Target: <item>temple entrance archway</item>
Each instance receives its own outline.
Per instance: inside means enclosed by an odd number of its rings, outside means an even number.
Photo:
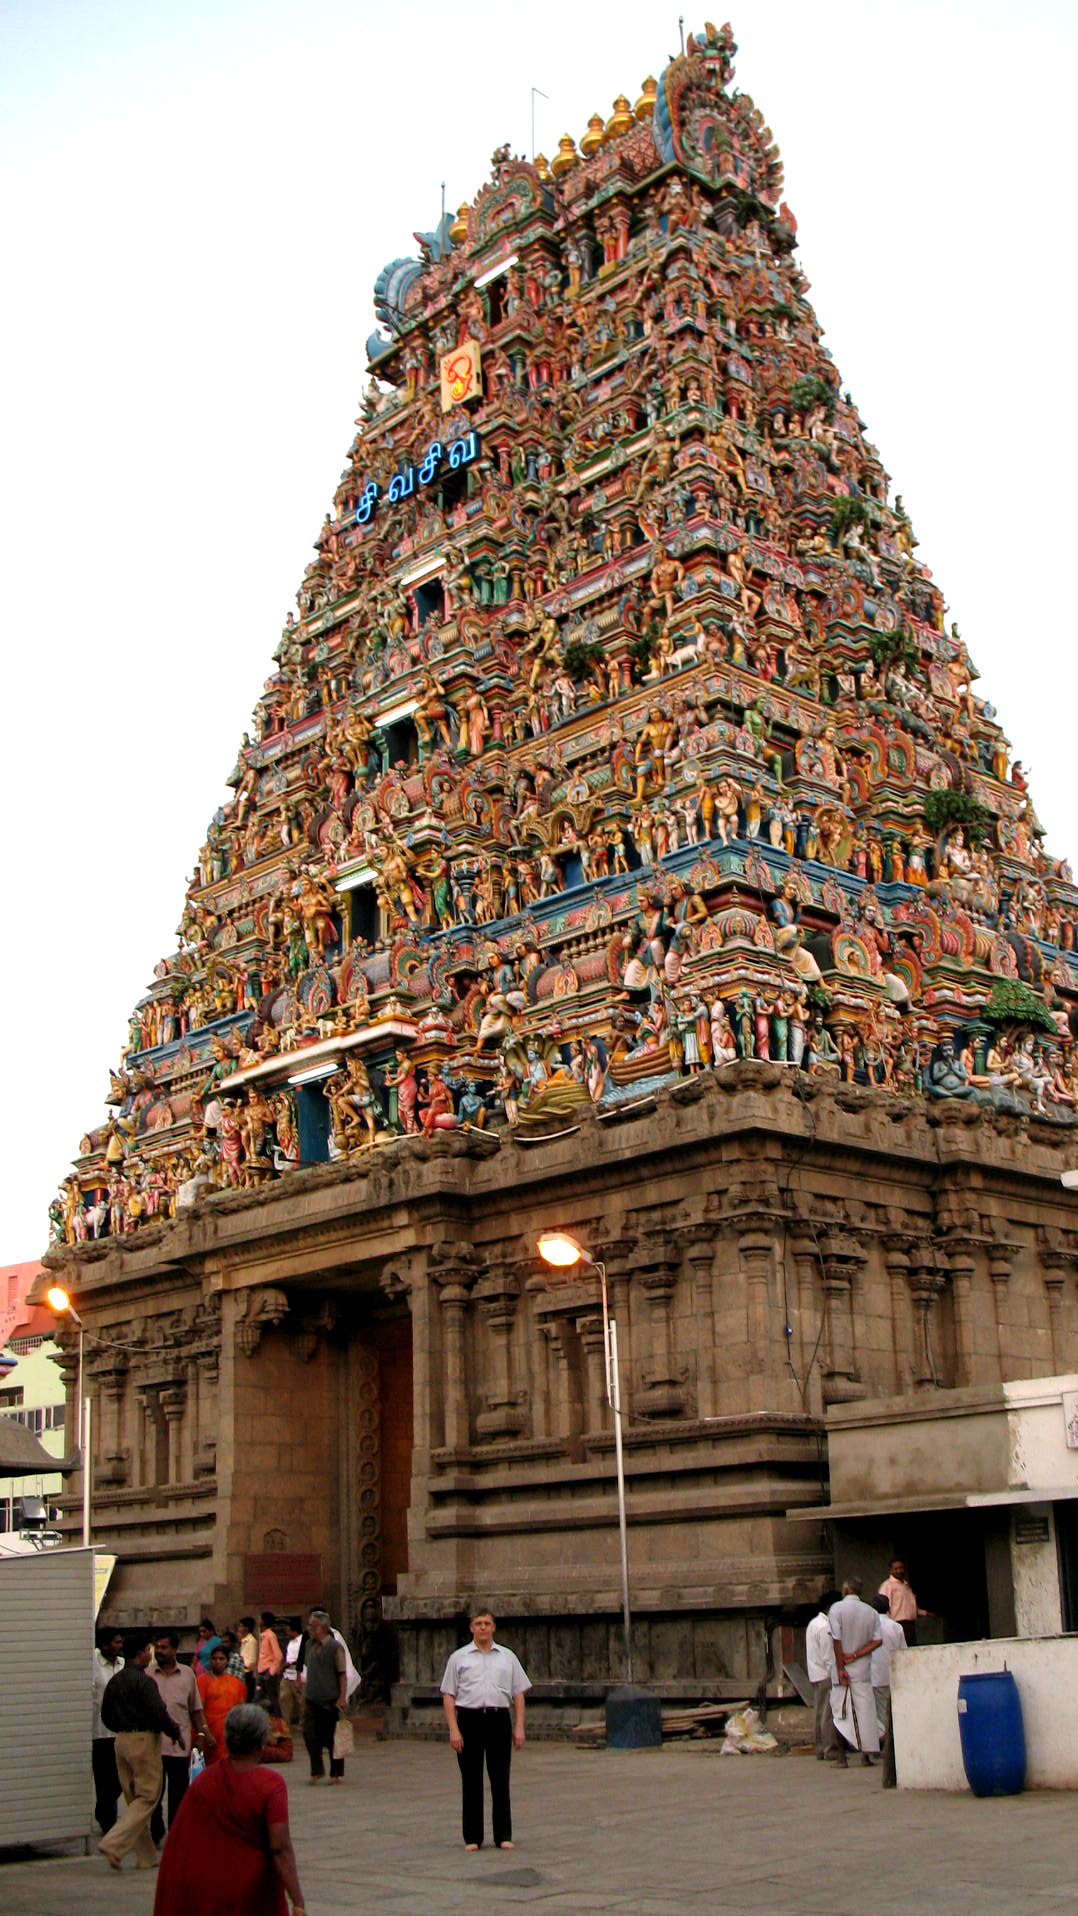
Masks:
[[[411,1493],[413,1430],[411,1317],[407,1310],[356,1322],[348,1341],[344,1364],[340,1459],[340,1509],[346,1608],[368,1697],[386,1693],[396,1674],[396,1631],[383,1620],[382,1597],[396,1592],[400,1578],[408,1569],[408,1515]]]

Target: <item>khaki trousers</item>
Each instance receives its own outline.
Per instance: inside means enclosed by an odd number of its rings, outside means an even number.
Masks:
[[[154,1867],[157,1853],[148,1826],[161,1793],[163,1773],[157,1731],[117,1733],[114,1740],[117,1770],[126,1805],[114,1825],[101,1840],[98,1848],[119,1860],[134,1846],[138,1867]]]
[[[280,1684],[280,1715],[289,1732],[300,1714],[300,1705],[297,1693],[298,1685],[294,1680],[282,1680]]]

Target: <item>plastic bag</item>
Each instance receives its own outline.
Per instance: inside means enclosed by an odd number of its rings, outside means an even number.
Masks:
[[[346,1758],[354,1753],[354,1735],[351,1721],[345,1716],[339,1715],[335,1729],[332,1755],[335,1760]]]
[[[189,1762],[189,1780],[192,1781],[203,1772],[206,1766],[205,1756],[201,1750],[196,1747],[191,1750]]]
[[[726,1720],[725,1737],[720,1754],[757,1753],[777,1748],[777,1739],[770,1733],[761,1729],[759,1714],[755,1709],[750,1707],[732,1714]]]

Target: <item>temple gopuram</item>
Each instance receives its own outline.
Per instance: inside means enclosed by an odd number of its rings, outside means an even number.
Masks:
[[[535,1678],[538,1718],[578,1714],[619,1675],[620,1594],[611,1424],[595,1279],[556,1281],[536,1252],[540,1230],[568,1228],[605,1264],[620,1342],[637,1676],[671,1697],[748,1694],[776,1668],[778,1638],[834,1571],[829,1531],[795,1516],[827,1499],[827,1414],[862,1401],[929,1398],[1078,1368],[1078,1208],[1061,1186],[1078,1118],[1078,892],[1066,861],[1050,853],[1025,779],[853,400],[820,338],[770,128],[733,79],[731,29],[707,27],[660,74],[533,163],[499,147],[479,193],[377,276],[367,392],[335,494],[184,896],[177,945],[156,967],[111,1075],[107,1122],[89,1132],[54,1205],[50,1253],[87,1328],[95,1541],[118,1554],[108,1613],[119,1622],[329,1603],[406,1725],[429,1722],[460,1610],[487,1601]],[[61,1331],[74,1395],[75,1333]]]

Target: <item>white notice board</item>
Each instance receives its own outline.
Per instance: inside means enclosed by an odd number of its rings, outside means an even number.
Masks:
[[[4,1734],[0,1738],[0,1846],[51,1844],[91,1835],[92,1651],[95,1607],[93,1550],[58,1548],[0,1560],[0,1695],[3,1699]]]

